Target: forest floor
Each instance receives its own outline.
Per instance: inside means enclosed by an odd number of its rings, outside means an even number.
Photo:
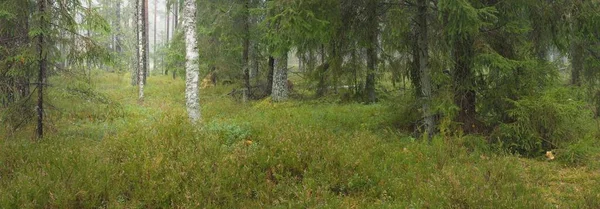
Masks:
[[[233,86],[221,86],[201,91],[203,121],[201,126],[193,126],[187,122],[184,103],[184,82],[180,79],[174,80],[166,76],[149,77],[144,102],[137,102],[137,89],[129,85],[129,75],[103,73],[92,78],[92,85],[67,77],[55,77],[49,90],[47,137],[41,141],[33,140],[34,126],[25,126],[16,131],[0,130],[0,208],[307,208],[600,208],[600,162],[572,166],[540,157],[533,159],[522,158],[492,149],[482,137],[472,136],[449,138],[437,137],[430,142],[422,142],[389,126],[390,109],[385,103],[366,105],[355,103],[341,104],[324,100],[296,100],[275,104],[265,100],[243,104],[227,96]]]

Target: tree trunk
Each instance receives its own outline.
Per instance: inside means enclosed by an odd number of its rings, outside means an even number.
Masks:
[[[417,16],[418,34],[418,49],[420,79],[421,89],[422,107],[424,123],[424,131],[431,137],[435,130],[434,118],[431,109],[432,84],[431,77],[431,72],[429,67],[428,40],[428,21],[427,23],[428,7],[429,5],[428,0],[422,0],[418,2],[418,12]]]
[[[256,86],[259,82],[259,60],[258,62],[259,57],[256,46],[256,44],[251,42],[250,45],[249,53],[250,57],[250,67],[249,76],[252,81],[253,79],[253,81]]]
[[[177,0],[174,5],[174,15],[173,22],[174,20],[173,29],[173,34],[176,34],[175,30],[178,28],[179,14],[179,0]]]
[[[166,8],[166,12],[165,16],[166,20],[166,37],[164,46],[168,48],[169,47],[170,37],[170,9],[168,5]],[[166,56],[167,55],[163,55],[163,67],[165,68],[164,71],[164,75],[168,75],[169,69],[168,69],[166,64],[164,61],[164,56]]]
[[[367,98],[367,103],[372,103],[376,102],[375,83],[375,73],[378,61],[377,50],[378,38],[377,40],[378,32],[377,9],[377,2],[374,0],[369,0],[367,6],[368,12],[368,16],[367,20],[369,25],[368,31],[369,33],[367,37],[368,41],[367,52],[367,75],[365,85],[365,91]]]
[[[455,63],[453,76],[455,96],[455,103],[459,108],[459,112],[456,121],[462,124],[462,128],[465,133],[473,133],[477,131],[479,124],[476,117],[476,93],[474,89],[474,78],[472,68],[474,53],[473,46],[474,42],[472,37],[467,37],[463,38],[459,38],[455,40],[454,49],[454,54],[453,54]]]
[[[117,1],[116,6],[116,21],[115,28],[116,32],[115,39],[115,49],[117,53],[118,53],[120,57],[122,53],[121,38],[121,1]]]
[[[267,95],[271,95],[272,94],[273,86],[273,77],[275,69],[275,61],[274,57],[270,56],[269,55],[268,62],[268,68],[267,83],[267,89],[266,91]]]
[[[37,81],[38,95],[37,108],[36,106],[37,114],[37,138],[42,140],[43,136],[43,127],[44,111],[43,107],[44,103],[44,96],[43,91],[45,86],[47,65],[47,53],[45,50],[45,33],[40,33],[38,36],[38,43],[39,61],[38,59],[39,68]],[[40,16],[40,27],[43,32],[45,29],[45,21],[46,0],[38,0],[38,4]]]
[[[138,97],[139,101],[143,101],[144,97],[145,74],[147,69],[147,61],[146,52],[147,36],[146,32],[147,22],[146,16],[147,10],[147,0],[140,0],[141,5],[140,7],[139,22],[140,26],[139,27],[140,39],[139,46],[140,50],[139,55],[141,59],[140,62],[140,68],[138,72],[138,85],[139,95]]]
[[[571,64],[572,68],[571,75],[571,84],[575,86],[581,86],[581,72],[583,72],[584,64],[584,47],[580,40],[573,40],[571,46]]]
[[[144,42],[144,72],[143,76],[144,80],[143,79],[144,84],[147,84],[147,78],[150,74],[149,61],[149,12],[148,8],[149,8],[148,0],[144,0],[144,13],[143,11],[144,17],[144,25],[143,23],[144,28],[143,32],[144,34],[143,38]]]
[[[201,119],[199,99],[199,90],[198,86],[199,74],[199,66],[198,62],[199,56],[197,47],[196,32],[196,0],[185,0],[184,13],[184,23],[185,33],[186,53],[186,105],[189,118],[194,123],[198,123]]]
[[[274,102],[279,102],[284,101],[288,99],[288,90],[287,79],[288,69],[287,71],[288,58],[287,53],[283,53],[280,57],[276,58],[274,62],[275,68],[273,75],[273,87],[271,95]]]
[[[135,9],[136,11],[135,16],[136,22],[135,26],[136,36],[136,66],[134,70],[134,72],[132,72],[132,78],[131,82],[132,86],[135,86],[139,84],[140,73],[142,61],[141,52],[141,45],[142,45],[140,32],[141,34],[141,0],[136,0],[135,3]]]
[[[250,91],[250,72],[249,59],[250,41],[250,37],[249,12],[249,8],[250,0],[243,0],[244,5],[243,18],[243,32],[244,30],[243,39],[243,54],[242,61],[243,69],[244,81],[245,87],[250,94],[252,94]]]

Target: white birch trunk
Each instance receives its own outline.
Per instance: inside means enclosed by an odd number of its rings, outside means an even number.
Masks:
[[[194,123],[198,123],[201,119],[199,99],[199,90],[198,86],[199,76],[199,66],[198,62],[199,56],[197,48],[196,31],[196,0],[185,0],[184,3],[183,21],[185,33],[186,53],[186,62],[185,66],[186,70],[186,88],[185,92],[186,96],[186,105],[189,118]]]
[[[138,37],[138,74],[138,91],[139,89],[138,99],[143,102],[144,96],[144,79],[145,67],[144,58],[145,50],[144,43],[143,38],[144,40],[144,35],[143,31],[145,30],[144,23],[144,0],[138,0],[137,11],[137,21],[138,29],[137,33]]]
[[[273,75],[273,79],[272,100],[275,102],[279,102],[284,101],[288,99],[288,95],[287,76],[288,72],[287,71],[288,57],[286,52],[282,56],[275,59],[275,69]]]

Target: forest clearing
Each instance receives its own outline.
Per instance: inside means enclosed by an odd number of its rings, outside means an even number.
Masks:
[[[600,0],[158,0],[0,0],[0,208],[600,208]]]

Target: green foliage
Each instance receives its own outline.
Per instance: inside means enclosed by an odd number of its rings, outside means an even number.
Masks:
[[[262,207],[329,207],[394,208],[421,207],[450,208],[454,207],[535,208],[576,205],[594,206],[594,184],[579,184],[585,177],[598,178],[585,171],[564,171],[571,175],[586,175],[579,178],[569,178],[569,184],[585,193],[556,192],[545,188],[560,183],[564,179],[553,179],[557,165],[495,154],[487,146],[483,137],[468,137],[445,139],[437,136],[430,142],[418,142],[383,132],[380,126],[386,117],[382,115],[386,106],[351,104],[344,105],[304,102],[291,102],[272,104],[267,101],[241,105],[221,96],[225,90],[217,88],[203,91],[203,112],[206,123],[203,130],[188,124],[182,100],[183,81],[158,76],[148,77],[147,99],[143,105],[136,104],[136,88],[129,87],[128,75],[102,74],[94,89],[107,98],[121,102],[124,116],[101,122],[90,121],[88,115],[102,108],[102,103],[95,102],[83,109],[74,108],[74,112],[82,112],[70,118],[56,118],[55,132],[42,142],[33,142],[22,136],[0,141],[0,207],[122,208],[141,207],[196,207],[219,208]],[[72,105],[60,104],[65,107],[75,107],[79,96],[52,93],[58,101],[67,101]],[[77,135],[76,131],[88,133]]]
[[[216,138],[222,139],[224,145],[230,146],[237,142],[241,142],[243,140],[248,139],[251,135],[251,131],[247,128],[234,124],[221,123],[215,122],[211,122],[207,124],[204,127],[208,133],[212,133],[216,134]]]
[[[183,71],[185,68],[185,41],[183,37],[184,36],[183,32],[179,32],[174,35],[172,40],[166,49],[165,60],[165,68],[175,72],[179,71]]]
[[[440,9],[440,14],[441,18],[447,21],[446,32],[450,38],[450,40],[463,39],[469,36],[477,35],[482,27],[491,25],[497,21],[496,11],[495,7],[487,7],[477,8],[467,0],[443,0],[438,2],[438,6]]]
[[[578,100],[573,96],[575,91],[563,88],[556,88],[547,91],[539,96],[530,96],[514,101],[509,101],[515,106],[506,113],[515,121],[501,124],[492,136],[492,139],[501,143],[510,151],[528,156],[538,156],[548,150],[565,148],[577,143],[595,131],[595,123],[592,116],[591,111],[584,102]]]

